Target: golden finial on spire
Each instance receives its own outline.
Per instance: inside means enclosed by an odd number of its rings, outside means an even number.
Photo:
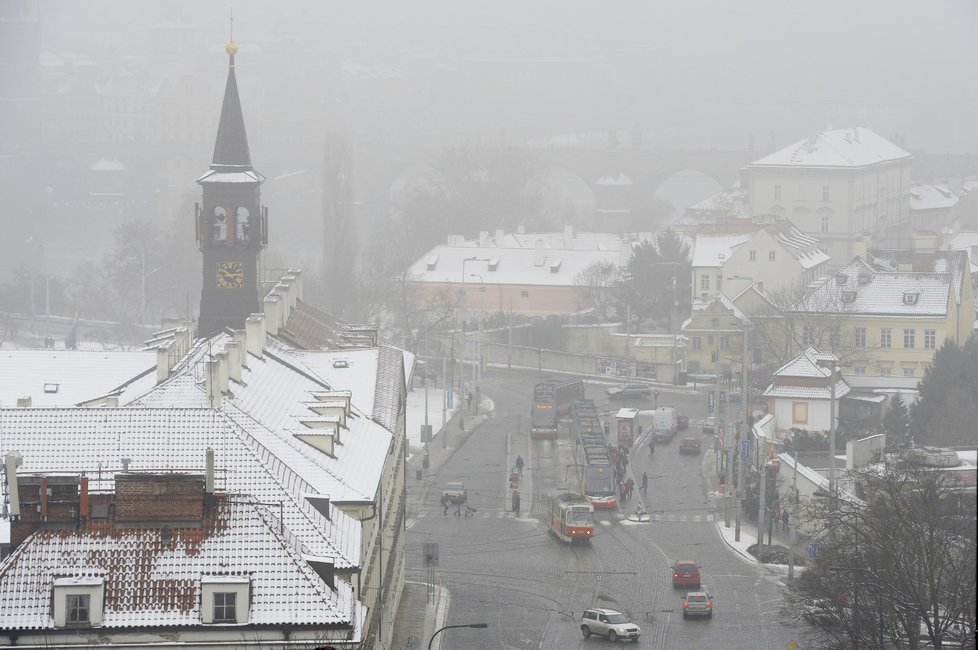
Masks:
[[[231,9],[229,23],[230,21],[230,37],[229,41],[225,47],[225,50],[228,55],[233,57],[238,51],[238,47],[233,38],[233,9]]]

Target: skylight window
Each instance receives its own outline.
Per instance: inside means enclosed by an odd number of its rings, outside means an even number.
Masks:
[[[60,384],[58,383],[45,383],[43,389],[45,393],[52,394],[58,393]]]
[[[919,297],[919,292],[904,292],[903,297],[903,304],[912,306],[917,304]]]

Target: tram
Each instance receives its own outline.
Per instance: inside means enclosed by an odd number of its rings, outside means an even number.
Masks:
[[[558,431],[558,417],[565,415],[570,411],[571,405],[574,401],[583,398],[584,392],[582,379],[549,379],[535,384],[531,414],[531,438],[556,439]]]
[[[560,540],[570,543],[577,541],[590,542],[593,535],[594,509],[590,502],[585,496],[564,491],[552,491],[548,499],[548,527]]]
[[[595,508],[616,508],[618,504],[614,465],[608,453],[608,443],[604,435],[604,431],[592,400],[577,400],[572,406],[574,432],[577,437],[576,450],[580,453],[579,462],[584,469],[581,476],[582,492]]]

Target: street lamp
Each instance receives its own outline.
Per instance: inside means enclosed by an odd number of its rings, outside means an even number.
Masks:
[[[451,625],[445,626],[435,631],[429,641],[428,650],[431,650],[433,642],[436,636],[444,630],[456,628],[466,628],[483,629],[489,627],[487,623],[475,623],[471,624],[467,624]]]
[[[479,414],[479,408],[483,354],[483,329],[484,307],[485,285],[484,278],[478,274],[470,274],[470,277],[478,278],[482,286],[479,287],[480,297],[480,313],[478,323],[478,340],[477,344],[478,360],[474,369],[475,379],[474,378],[475,388],[476,404],[475,413]]]
[[[490,258],[481,258],[474,256],[462,258],[461,269],[461,282],[464,286],[466,278],[465,271],[465,265],[470,262],[489,262]],[[464,367],[461,362],[464,358],[465,346],[465,337],[463,332],[461,357],[460,362],[460,387],[461,385],[461,380],[464,375]],[[460,429],[464,429],[464,416],[460,416]],[[461,403],[459,412],[462,413],[464,409],[464,402]],[[467,305],[468,299],[465,297],[463,306]],[[461,290],[461,295],[464,296],[464,287]],[[475,369],[472,373],[475,374]]]
[[[743,506],[743,499],[745,475],[745,456],[742,452],[742,445],[744,440],[749,440],[751,423],[750,402],[748,395],[748,372],[749,368],[748,359],[749,347],[748,343],[752,325],[745,315],[743,320],[742,339],[741,397],[741,405],[743,417],[743,426],[741,434],[741,440],[735,453],[739,455],[736,495],[738,500],[738,507],[736,512],[735,533],[735,542],[740,540],[741,521]],[[754,286],[755,280],[751,277],[733,275],[726,279],[731,280],[745,280],[750,282],[750,287]],[[758,552],[760,552],[763,531],[760,527],[761,521],[759,519],[758,540]]]

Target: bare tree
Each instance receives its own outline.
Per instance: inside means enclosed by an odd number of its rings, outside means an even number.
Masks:
[[[621,303],[618,295],[620,285],[625,276],[620,267],[616,264],[610,262],[606,263],[597,262],[589,266],[577,274],[573,280],[587,304],[591,305],[603,319],[612,318],[622,318]]]
[[[968,495],[950,473],[926,466],[910,457],[894,457],[852,472],[852,479],[865,500],[826,495],[814,496],[802,504],[801,512],[811,522],[825,522],[823,549],[816,564],[804,574],[795,594],[794,603],[801,599],[823,603],[818,612],[823,636],[831,647],[879,647],[880,639],[899,648],[919,648],[924,640],[932,647],[974,647],[976,580],[976,517],[973,494]]]

